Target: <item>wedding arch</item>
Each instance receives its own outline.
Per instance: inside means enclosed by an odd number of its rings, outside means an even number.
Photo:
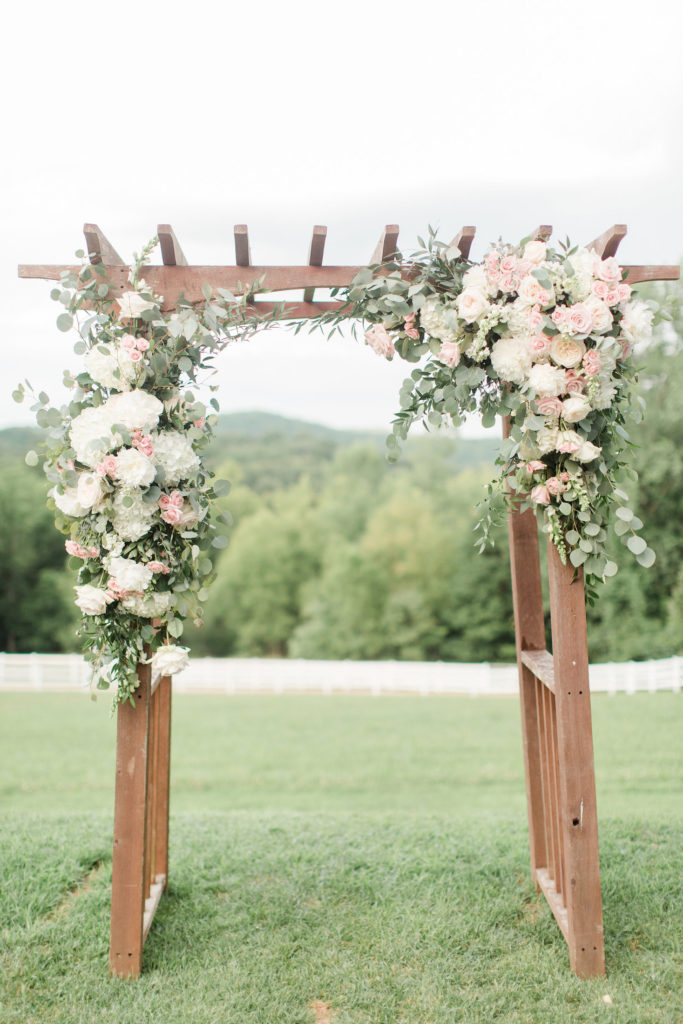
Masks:
[[[571,967],[581,977],[601,976],[605,968],[585,608],[584,563],[590,573],[592,541],[568,552],[548,533],[548,564],[552,654],[546,650],[537,517],[521,492],[508,502],[508,520],[532,881],[546,898],[568,946]],[[110,971],[120,977],[137,977],[141,972],[143,947],[168,879],[168,844],[171,682],[179,648],[163,647],[161,658],[138,657],[134,681],[118,705],[110,950]],[[220,294],[224,310],[239,305],[242,321],[278,320],[334,319],[348,309],[348,291],[356,283],[385,272],[399,284],[406,275],[396,263],[398,226],[387,226],[368,265],[323,266],[326,227],[315,226],[306,265],[256,266],[252,264],[247,226],[234,228],[235,264],[230,266],[189,265],[170,224],[157,226],[163,265],[145,265],[145,287],[163,313],[191,317],[193,307]],[[87,275],[90,296],[127,304],[127,317],[143,316],[155,303],[144,299],[131,306],[131,282],[138,288],[137,270],[124,262],[95,224],[84,225],[89,270],[69,265],[21,265],[19,277],[83,283]],[[167,524],[184,523],[201,531],[202,512],[195,500],[186,501],[178,489],[164,495],[156,485],[152,499]],[[584,247],[612,273],[613,258],[627,228],[617,224]],[[679,277],[676,266],[624,266],[628,285]],[[144,453],[150,438],[131,420],[129,436],[123,414],[109,421],[107,429],[121,434],[132,452]],[[476,230],[468,225],[443,250],[443,258],[467,261]],[[85,605],[122,599],[127,592],[113,577],[106,598],[87,585],[80,588]],[[403,312],[404,340],[418,337],[414,316],[405,305],[405,289],[392,300]],[[274,302],[255,297],[259,293],[304,290],[301,300]],[[140,360],[147,342],[136,347],[133,335],[126,335],[128,368]],[[145,651],[154,634],[153,611],[145,610],[150,623],[142,627],[138,648]],[[433,349],[446,367],[456,365],[446,340]],[[526,240],[544,245],[552,234],[551,226],[541,225]],[[541,293],[547,282],[538,260],[527,260]],[[634,533],[628,545],[647,564],[646,545]],[[577,434],[565,430],[564,449],[571,455],[578,451]],[[147,575],[171,571],[163,562],[149,561],[142,567]],[[100,493],[92,473],[77,496],[89,507],[85,490]],[[536,502],[547,506],[551,500],[546,483],[536,484]],[[117,554],[121,578],[141,569]],[[87,560],[89,551],[67,540],[67,551]],[[128,470],[141,473],[142,457],[130,456]],[[389,342],[381,330],[373,338],[384,354]],[[315,289],[333,289],[331,298],[316,302]],[[530,486],[534,481],[533,461],[525,464]],[[510,415],[503,419],[504,437],[511,434]],[[73,462],[58,471],[68,479]],[[69,330],[72,318],[65,314],[62,330]],[[171,620],[169,637],[180,636]],[[334,293],[338,288],[348,290],[341,300]],[[621,508],[626,523],[635,518]],[[209,496],[220,493],[207,485]]]

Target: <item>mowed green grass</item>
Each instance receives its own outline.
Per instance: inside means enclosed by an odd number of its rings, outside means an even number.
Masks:
[[[106,704],[71,695],[4,694],[0,696],[0,1018],[1,1024],[139,1024],[313,1024],[327,1005],[334,1024],[454,1024],[497,1021],[515,1024],[587,1024],[608,1019],[623,1024],[681,1024],[682,1011],[683,808],[681,798],[681,697],[666,694],[593,698],[608,978],[582,983],[568,969],[566,947],[548,909],[529,881],[518,704],[509,699],[314,697],[176,697],[174,706],[173,801],[170,883],[145,946],[144,974],[136,983],[107,978],[114,728]]]

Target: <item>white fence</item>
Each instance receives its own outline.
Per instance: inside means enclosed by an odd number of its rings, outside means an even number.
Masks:
[[[492,665],[485,663],[318,661],[283,659],[198,658],[192,660],[189,668],[174,679],[174,690],[181,693],[362,693],[377,695],[385,693],[456,694],[475,696],[517,694],[517,668],[513,665]],[[89,683],[88,667],[79,654],[0,654],[0,690],[77,691],[87,688]],[[593,692],[624,693],[667,691],[680,692],[683,675],[683,657],[655,661],[595,664],[590,667],[590,684]]]

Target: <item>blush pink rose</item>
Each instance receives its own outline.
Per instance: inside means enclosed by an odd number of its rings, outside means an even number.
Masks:
[[[502,274],[499,280],[499,287],[501,291],[506,292],[512,292],[515,286],[513,277],[510,275]]]
[[[613,257],[608,257],[607,259],[595,261],[594,269],[594,276],[608,284],[615,284],[620,282],[622,270],[617,260]]]
[[[584,379],[575,372],[572,368],[566,371],[564,394],[577,394],[583,392],[585,384]]]
[[[147,568],[154,573],[168,574],[171,571],[169,566],[164,563],[157,561],[151,561],[147,563]]]
[[[117,472],[118,464],[115,456],[111,455],[107,455],[101,462],[96,465],[96,471],[97,475],[102,477],[106,476],[115,477]]]
[[[515,274],[517,270],[518,262],[517,258],[513,256],[504,256],[500,261],[499,269],[501,274],[505,276],[511,276]]]
[[[560,326],[565,322],[567,315],[567,308],[558,306],[552,311],[551,318],[556,325]]]
[[[564,471],[559,474],[559,476],[563,483],[567,483],[571,479],[570,474],[569,472],[565,471]]]
[[[179,509],[182,509],[183,503],[183,499],[182,495],[179,491],[175,490],[168,494],[162,494],[159,499],[158,504],[161,510],[164,511],[172,507]]]
[[[581,335],[586,335],[590,333],[593,325],[593,318],[589,309],[581,303],[577,303],[568,309],[565,323],[571,333]]]
[[[606,301],[609,306],[617,305],[621,301],[618,287],[613,289],[609,290],[607,294]]]
[[[547,335],[541,333],[529,337],[527,340],[527,348],[533,360],[548,354],[550,350],[551,340]]]
[[[595,280],[592,285],[592,293],[598,298],[603,301],[606,300],[609,290],[608,284],[601,280]]]
[[[150,346],[148,341],[144,338],[140,337],[136,339],[136,347],[139,352],[144,352],[148,350]]]
[[[571,441],[566,441],[559,445],[557,450],[561,453],[566,454],[572,454],[578,451],[580,447],[578,443]]]
[[[561,479],[556,476],[552,476],[545,482],[549,493],[552,495],[558,495],[564,492],[565,487]]]
[[[142,356],[141,352],[135,349],[130,351],[129,355],[132,362],[136,363],[142,360]]]
[[[183,511],[180,509],[172,505],[161,511],[161,518],[170,525],[177,525],[183,520]]]
[[[84,559],[88,558],[88,553],[83,547],[73,540],[65,540],[65,548],[68,554],[77,557]]]
[[[533,502],[543,505],[548,505],[550,502],[550,494],[546,485],[536,485],[531,491],[530,495]]]
[[[540,310],[540,305],[534,305],[528,314],[529,326],[532,331],[538,331],[543,322],[543,316]]]
[[[632,289],[627,283],[623,282],[618,285],[617,290],[619,297],[619,302],[624,302],[628,300],[632,293]]]
[[[544,463],[539,460],[532,460],[526,463],[526,470],[530,473],[532,473],[544,470],[546,468]]]
[[[391,337],[384,326],[380,324],[372,326],[365,334],[365,338],[368,345],[377,354],[387,359],[392,359],[395,353],[395,348]]]
[[[585,374],[590,377],[596,376],[600,370],[602,361],[600,352],[595,349],[591,349],[586,352],[583,361],[583,369]]]
[[[416,315],[417,314],[413,313],[407,316],[404,321],[404,331],[408,337],[414,340],[419,339],[419,332],[415,325]]]
[[[459,345],[453,342],[442,342],[439,351],[437,358],[443,363],[450,368],[454,368],[459,364],[461,356],[461,351]]]
[[[137,346],[135,337],[129,334],[125,334],[121,339],[120,343],[122,348],[130,352],[136,349]]]
[[[541,415],[546,416],[558,417],[562,410],[562,403],[558,397],[550,396],[540,398],[536,399],[536,407]]]
[[[151,436],[143,434],[141,429],[133,431],[132,440],[132,446],[138,449],[143,454],[149,457],[153,456],[154,450]]]

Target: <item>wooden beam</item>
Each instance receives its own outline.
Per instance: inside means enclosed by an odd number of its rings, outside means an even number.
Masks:
[[[550,239],[553,229],[551,225],[540,225],[530,233],[530,239],[535,240],[546,242]]]
[[[309,251],[309,266],[321,266],[323,258],[327,230],[326,226],[316,225],[313,229],[312,239]],[[315,289],[312,287],[307,287],[304,292],[304,302],[308,303],[312,302]]]
[[[85,223],[83,230],[86,242],[86,249],[92,264],[118,265],[120,266],[124,265],[124,261],[119,255],[97,225],[90,223]]]
[[[624,224],[615,224],[587,245],[586,248],[594,250],[597,255],[602,259],[606,259],[615,255],[622,240],[627,235],[627,226]]]
[[[470,251],[476,232],[476,226],[463,226],[450,243],[450,247],[456,247],[460,250],[461,256],[465,259],[469,258]]]
[[[187,266],[188,262],[170,224],[159,224],[157,228],[157,233],[159,240],[161,249],[163,264],[169,266]]]
[[[247,267],[251,266],[251,255],[247,225],[234,225],[234,234],[236,263],[238,267]]]
[[[399,225],[387,225],[381,235],[378,243],[369,262],[371,266],[384,263],[388,261],[396,254],[399,231]]]

